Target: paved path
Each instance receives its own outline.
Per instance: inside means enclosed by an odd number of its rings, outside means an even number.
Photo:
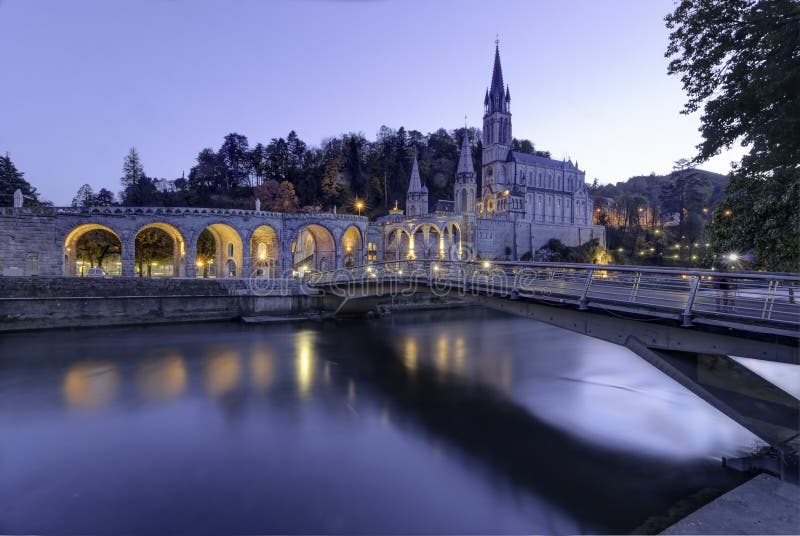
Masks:
[[[684,535],[691,534],[800,534],[800,487],[787,483],[767,474],[761,474],[701,508],[667,529],[662,534]]]

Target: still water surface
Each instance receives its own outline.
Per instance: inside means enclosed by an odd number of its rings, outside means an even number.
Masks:
[[[730,487],[739,477],[720,468],[719,456],[741,454],[752,448],[754,437],[623,348],[527,320],[480,310],[410,313],[373,321],[245,326],[222,323],[10,335],[0,340],[0,533],[92,534],[219,533],[573,533],[630,531],[652,515],[661,514],[678,499],[703,487]]]

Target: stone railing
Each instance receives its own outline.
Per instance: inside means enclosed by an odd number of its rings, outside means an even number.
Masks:
[[[0,216],[38,215],[45,216],[91,216],[95,215],[114,216],[141,215],[139,216],[160,215],[187,216],[241,216],[271,218],[299,218],[332,219],[368,222],[368,217],[349,214],[343,214],[308,212],[289,213],[236,209],[189,207],[140,207],[114,206],[102,207],[98,206],[84,207],[62,207],[42,206],[40,207],[26,207],[20,208],[4,207],[0,208]]]

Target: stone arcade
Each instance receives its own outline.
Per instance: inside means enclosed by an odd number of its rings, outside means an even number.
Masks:
[[[275,276],[290,274],[293,269],[328,270],[362,262],[366,248],[367,218],[344,214],[289,214],[231,209],[116,207],[60,208],[45,207],[41,208],[0,208],[0,272],[9,275],[79,275],[76,245],[79,239],[89,231],[102,230],[112,234],[120,246],[118,275],[134,276],[137,263],[136,238],[144,229],[155,228],[165,232],[173,244],[173,257],[166,274],[181,277],[194,277],[204,273],[212,277]],[[210,231],[215,243],[215,256],[212,272],[204,271],[197,258],[197,239],[206,228]]]

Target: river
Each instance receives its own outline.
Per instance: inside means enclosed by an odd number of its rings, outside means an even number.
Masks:
[[[720,467],[720,456],[747,454],[756,442],[752,435],[624,348],[528,320],[477,309],[412,313],[365,321],[329,321],[257,326],[222,323],[5,334],[0,342],[0,533],[66,534],[261,533],[625,533],[701,488],[728,489],[743,477]]]

